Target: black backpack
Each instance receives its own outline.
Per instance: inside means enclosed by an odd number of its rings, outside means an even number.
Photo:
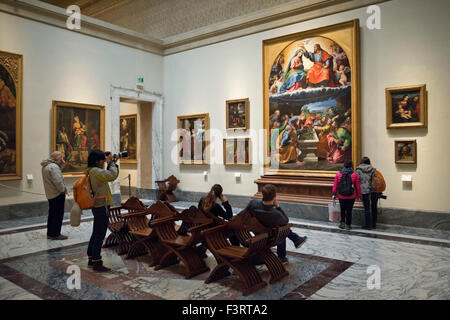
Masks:
[[[344,172],[346,173],[343,173],[338,185],[338,193],[343,196],[351,196],[354,194],[354,190],[351,177],[351,175],[352,174]]]

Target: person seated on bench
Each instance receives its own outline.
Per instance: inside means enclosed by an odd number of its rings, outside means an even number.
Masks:
[[[232,208],[227,199],[223,194],[223,189],[220,184],[216,184],[212,186],[210,191],[206,196],[201,198],[197,207],[205,212],[208,212],[219,218],[222,218],[226,220],[231,220],[233,216]],[[240,242],[235,235],[230,235],[229,239],[232,245],[239,246]],[[216,199],[220,199],[222,205],[218,204]]]
[[[276,189],[274,185],[268,184],[263,186],[262,190],[263,198],[262,200],[254,199],[250,201],[245,210],[249,210],[253,211],[258,221],[266,227],[271,228],[283,226],[289,223],[289,219],[281,208],[276,198]],[[292,231],[289,232],[288,238],[293,242],[295,247],[298,248],[302,246],[306,241],[307,237],[302,237]],[[283,263],[288,262],[286,255],[286,240],[277,246],[277,255]]]

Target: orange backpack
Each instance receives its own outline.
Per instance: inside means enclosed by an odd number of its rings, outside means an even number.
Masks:
[[[376,168],[372,178],[372,184],[373,190],[372,192],[382,193],[386,188],[386,184],[383,176]]]
[[[73,187],[73,193],[74,201],[77,202],[81,210],[88,209],[94,207],[94,202],[95,198],[93,194],[89,179],[89,175],[86,175],[79,179],[74,182]]]

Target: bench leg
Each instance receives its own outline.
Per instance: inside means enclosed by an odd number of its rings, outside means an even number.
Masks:
[[[228,262],[229,266],[238,274],[243,284],[243,290],[242,292],[244,296],[246,296],[266,286],[268,284],[264,281],[263,281],[259,273],[252,263],[246,259],[235,263]]]
[[[277,281],[288,275],[289,273],[285,268],[283,264],[277,256],[269,249],[263,251],[260,255],[260,256],[269,270],[271,277],[269,281],[271,285],[272,284]]]
[[[219,263],[212,271],[209,276],[205,281],[206,284],[222,279],[230,275],[229,268],[229,266],[225,263]]]
[[[196,249],[190,247],[177,251],[177,255],[179,259],[183,262],[187,270],[186,279],[188,279],[205,272],[210,270],[205,263],[201,256]]]
[[[171,248],[168,248],[165,246],[167,250],[165,252],[162,256],[159,263],[155,266],[154,270],[159,270],[166,267],[180,263],[176,255]]]

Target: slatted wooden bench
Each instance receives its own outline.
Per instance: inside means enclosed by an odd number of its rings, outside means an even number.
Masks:
[[[232,268],[236,274],[240,277],[243,287],[242,291],[243,295],[248,295],[268,285],[262,278],[252,262],[252,258],[267,247],[268,237],[267,233],[262,233],[253,237],[250,237],[245,241],[246,247],[236,246],[231,245],[227,239],[227,235],[230,229],[229,223],[227,223],[204,230],[202,233],[205,237],[209,250],[213,253],[218,263],[204,283],[210,283],[222,279],[230,274],[229,268]]]
[[[209,270],[204,261],[201,255],[196,248],[196,245],[202,241],[201,231],[211,225],[212,221],[209,218],[203,221],[193,220],[188,214],[192,212],[185,212],[183,217],[176,216],[159,218],[151,221],[151,226],[155,229],[159,239],[163,245],[168,251],[162,256],[159,264],[154,268],[157,270],[173,265],[182,261],[186,269],[185,277],[188,279]],[[182,219],[188,223],[192,224],[193,226],[187,229],[186,235],[179,234],[175,226],[175,221]]]
[[[132,243],[136,240],[134,236],[129,232],[129,229],[125,221],[122,216],[122,211],[135,212],[146,208],[144,204],[136,197],[131,197],[124,203],[121,206],[109,208],[109,215],[108,228],[111,233],[107,238],[103,247],[106,248],[114,248],[118,255],[122,255],[126,253],[129,249]]]
[[[156,181],[155,181],[158,186],[158,200],[173,202],[177,201],[176,197],[173,193],[177,186],[180,181],[173,175],[170,176],[170,177],[164,180]]]
[[[240,242],[245,245],[252,236],[252,233],[257,234],[261,233],[269,235],[266,247],[258,253],[257,257],[265,264],[271,276],[269,281],[271,284],[281,279],[289,274],[281,261],[278,257],[270,248],[279,244],[284,241],[289,233],[292,226],[290,223],[282,227],[268,228],[261,224],[251,211],[244,211],[235,217],[230,223],[236,231],[236,234]]]

